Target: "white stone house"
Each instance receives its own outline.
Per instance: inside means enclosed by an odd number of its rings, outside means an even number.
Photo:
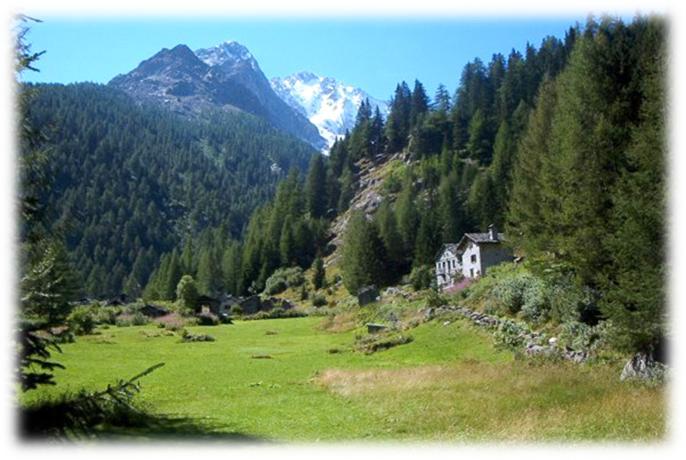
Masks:
[[[474,279],[486,274],[487,268],[505,262],[509,262],[513,260],[512,250],[503,244],[505,238],[503,233],[498,233],[494,225],[489,225],[487,233],[466,233],[458,243],[445,244],[441,250],[436,260],[436,277],[438,289],[442,289],[452,286],[456,279],[465,278]]]
[[[461,254],[456,251],[457,245],[454,243],[444,244],[436,260],[436,265],[435,274],[436,272],[437,285],[439,289],[453,285],[456,275],[461,277],[462,271],[462,265]]]
[[[472,279],[485,275],[488,268],[503,262],[511,262],[513,258],[512,250],[503,244],[505,238],[503,233],[498,233],[495,225],[489,225],[487,233],[466,233],[456,245],[456,251],[461,254],[462,268],[462,273],[464,277]]]

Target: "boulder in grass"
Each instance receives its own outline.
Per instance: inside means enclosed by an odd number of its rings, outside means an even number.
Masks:
[[[375,285],[371,285],[360,288],[357,294],[358,302],[360,306],[363,306],[375,302],[379,300],[379,292]]]
[[[387,329],[387,326],[382,324],[372,323],[371,323],[366,324],[366,325],[368,333],[372,334],[377,333],[383,331]]]
[[[663,364],[654,360],[651,356],[645,353],[637,353],[626,363],[620,376],[620,381],[631,380],[656,381],[663,381],[667,367]]]

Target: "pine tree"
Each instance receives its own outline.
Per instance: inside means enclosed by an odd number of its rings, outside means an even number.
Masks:
[[[627,151],[627,166],[612,191],[614,206],[611,216],[611,227],[615,230],[605,236],[604,245],[611,258],[603,283],[605,294],[601,304],[602,311],[614,326],[614,344],[623,351],[648,353],[659,359],[664,359],[664,342],[667,302],[665,289],[666,283],[666,218],[667,201],[665,167],[666,161],[665,129],[666,109],[665,85],[666,79],[666,58],[664,26],[659,19],[649,19],[639,25],[644,29],[641,40],[636,46],[640,59],[637,75],[643,78],[641,86],[642,96],[639,124],[631,131],[631,143]]]
[[[224,288],[230,293],[236,295],[240,294],[239,285],[240,280],[241,260],[242,250],[240,242],[236,241],[230,241],[225,248],[222,259],[222,276]]]
[[[194,274],[196,270],[194,254],[194,250],[192,238],[188,237],[184,245],[182,252],[180,261],[183,274]]]
[[[394,282],[400,274],[404,272],[406,268],[406,264],[403,240],[398,229],[397,219],[388,201],[386,199],[377,210],[375,216],[375,223],[378,229],[379,235],[383,243],[387,261],[386,270],[388,275],[386,279],[388,283]]]
[[[422,116],[428,112],[430,101],[421,82],[415,80],[414,88],[412,92],[411,99],[409,121],[409,125],[410,129],[418,124]]]
[[[64,244],[58,240],[43,240],[33,250],[34,254],[25,275],[21,278],[21,292],[22,314],[39,319],[50,325],[61,324],[72,309],[71,302],[77,299],[80,290],[77,276],[71,266]]]
[[[443,243],[456,243],[468,229],[468,222],[458,187],[458,179],[456,173],[452,173],[443,177],[438,190],[438,223],[440,230],[441,239]]]
[[[281,264],[283,266],[291,266],[296,260],[296,248],[291,215],[287,215],[284,221],[281,235],[279,243],[279,248]]]
[[[414,201],[415,195],[412,176],[408,174],[404,179],[401,191],[397,200],[396,207],[396,213],[399,232],[403,241],[403,246],[405,254],[412,254],[414,250],[414,246],[419,222],[419,218],[416,206]]]
[[[322,155],[314,155],[310,163],[305,189],[305,194],[307,202],[307,207],[308,211],[312,217],[317,218],[324,216],[326,209],[327,200],[326,189],[326,172]]]
[[[451,109],[451,105],[450,96],[446,88],[443,84],[439,84],[435,94],[434,99],[433,109],[436,111],[445,113],[447,115]]]
[[[201,251],[198,264],[197,278],[196,285],[199,293],[204,295],[213,296],[217,294],[221,287],[221,273],[219,269],[220,267],[213,251],[209,248],[203,248]]]
[[[416,239],[413,266],[418,267],[424,265],[429,265],[434,262],[437,252],[440,248],[441,240],[435,236],[440,233],[436,223],[436,219],[433,210],[429,207],[426,211],[421,214],[421,218]]]
[[[386,147],[387,153],[395,153],[401,151],[407,144],[407,140],[410,130],[410,119],[411,103],[412,93],[404,80],[401,84],[397,85],[393,99],[390,106],[390,112],[386,123],[385,136],[387,140]]]
[[[176,250],[173,250],[169,259],[168,265],[163,277],[161,288],[162,300],[174,300],[176,297],[176,288],[182,275],[181,267],[178,254]]]
[[[321,289],[325,283],[325,270],[323,261],[321,257],[317,257],[314,262],[313,267],[312,283],[315,290]]]
[[[550,206],[550,197],[546,197],[544,178],[550,173],[551,151],[550,139],[553,116],[557,102],[555,82],[548,80],[542,83],[535,108],[530,116],[527,130],[521,141],[513,171],[512,189],[509,200],[506,231],[516,246],[529,253],[550,250],[550,238],[552,231],[546,230],[543,212],[544,198],[548,200],[546,206]]]
[[[349,221],[344,235],[342,264],[343,274],[343,283],[351,294],[355,295],[361,287],[372,284],[379,285],[384,279],[384,258],[383,244],[379,237],[375,226],[368,222],[363,212],[355,210]]]

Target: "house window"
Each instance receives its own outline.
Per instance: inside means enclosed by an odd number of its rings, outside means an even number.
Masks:
[[[476,254],[472,254],[471,257],[471,261],[472,263],[476,263],[477,259],[477,258]]]

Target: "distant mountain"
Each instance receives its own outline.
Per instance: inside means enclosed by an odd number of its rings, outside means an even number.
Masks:
[[[330,77],[321,77],[309,72],[300,72],[287,77],[271,79],[271,85],[275,92],[292,107],[308,118],[319,130],[320,135],[326,139],[329,148],[337,138],[344,135],[346,131],[353,128],[358,110],[363,100],[367,97],[374,108],[378,106],[384,118],[389,112],[388,103],[369,96],[366,92],[358,88],[341,83]]]
[[[226,42],[212,48],[200,49],[194,53],[185,45],[178,45],[171,49],[164,49],[145,61],[141,62],[137,68],[126,74],[117,76],[110,81],[109,85],[124,91],[139,101],[152,102],[186,115],[198,115],[210,109],[239,110],[264,118],[274,126],[299,138],[320,149],[327,144],[319,134],[318,130],[304,115],[290,107],[276,95],[252,54],[241,44],[234,42]]]

